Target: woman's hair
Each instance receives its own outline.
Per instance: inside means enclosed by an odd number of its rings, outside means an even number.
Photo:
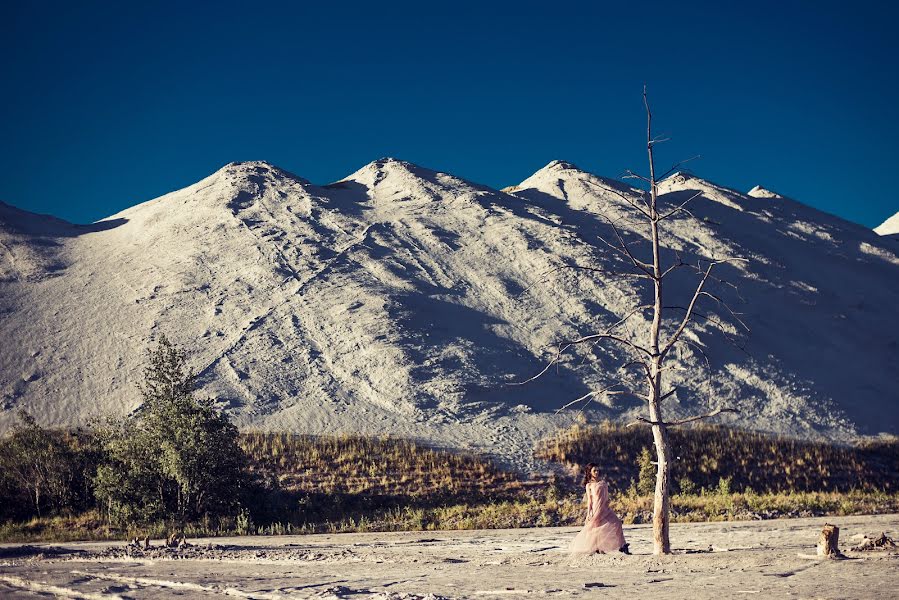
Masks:
[[[593,481],[592,472],[593,468],[598,468],[597,464],[592,462],[587,464],[584,468],[583,486]]]

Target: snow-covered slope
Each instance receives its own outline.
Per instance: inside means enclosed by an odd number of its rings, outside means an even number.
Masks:
[[[897,213],[889,218],[873,230],[882,236],[899,234],[899,213]]]
[[[397,160],[382,159],[333,184],[319,187],[264,162],[232,163],[197,184],[131,208],[92,225],[80,226],[0,205],[0,407],[0,429],[11,424],[16,407],[26,408],[47,424],[77,424],[105,412],[125,413],[138,407],[137,383],[150,340],[162,332],[190,351],[205,393],[217,398],[241,426],[310,432],[355,431],[417,436],[446,445],[485,449],[524,462],[534,439],[573,419],[573,413],[553,414],[556,408],[606,382],[627,356],[619,347],[585,348],[542,379],[524,386],[508,385],[540,370],[558,341],[598,329],[622,316],[645,291],[634,280],[555,267],[582,263],[618,270],[623,260],[600,240],[612,240],[611,219],[638,250],[646,250],[645,235],[622,198],[633,193],[626,185],[583,172],[567,162],[554,161],[518,185],[501,192]],[[894,305],[899,293],[899,261],[894,248],[872,232],[759,188],[748,196],[681,173],[663,183],[664,201],[673,205],[700,191],[689,207],[697,219],[677,218],[667,228],[666,258],[694,262],[702,257],[743,256],[751,262],[721,270],[739,289],[718,285],[752,331],[748,339],[722,308],[710,305],[680,353],[670,381],[680,388],[668,407],[677,416],[729,402],[742,412],[725,420],[742,426],[802,435],[845,436],[896,430],[899,414],[895,377],[899,369],[899,326]],[[636,397],[610,396],[591,406],[596,417],[630,419],[643,408]],[[672,277],[668,295],[672,306],[687,302],[692,279],[684,272]],[[636,334],[646,322],[635,318],[627,325]],[[711,357],[711,383],[700,348]],[[636,372],[625,376],[639,386]]]

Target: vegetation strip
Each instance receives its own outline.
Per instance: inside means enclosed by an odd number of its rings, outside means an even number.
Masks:
[[[599,462],[612,491],[612,507],[626,523],[643,523],[649,518],[655,473],[649,431],[606,423],[594,426],[578,425],[539,442],[534,455],[552,466],[554,475],[528,475],[501,470],[488,457],[431,448],[412,440],[354,435],[315,436],[286,433],[240,432],[207,402],[193,398],[195,380],[185,364],[184,354],[163,339],[151,355],[142,385],[145,403],[131,418],[104,421],[87,430],[67,431],[44,429],[25,413],[15,428],[0,440],[0,541],[16,542],[164,538],[177,531],[191,538],[230,535],[499,528],[574,525],[583,520],[582,494],[576,471],[586,462]],[[726,520],[899,512],[899,442],[893,437],[847,445],[799,440],[725,428],[696,426],[669,432],[675,460],[671,504],[673,521]]]

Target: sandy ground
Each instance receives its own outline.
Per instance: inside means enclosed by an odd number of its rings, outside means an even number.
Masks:
[[[899,552],[852,552],[853,536],[885,532],[895,539],[899,530],[899,515],[800,519],[729,523],[676,524],[671,527],[675,556],[659,558],[651,555],[651,529],[644,524],[624,529],[633,553],[572,558],[565,552],[575,528],[441,532],[422,532],[199,539],[178,558],[164,557],[160,549],[141,556],[125,556],[124,544],[79,543],[23,547],[6,544],[0,547],[0,597],[145,598],[228,596],[247,598],[414,598],[607,597],[620,598],[657,596],[693,599],[731,597],[786,598],[899,598]],[[841,549],[846,552],[846,560],[811,560],[799,554],[813,554],[818,532],[827,520],[840,526]]]

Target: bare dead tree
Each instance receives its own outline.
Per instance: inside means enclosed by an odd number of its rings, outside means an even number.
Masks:
[[[722,308],[748,332],[748,328],[721,297],[710,291],[710,282],[722,283],[715,273],[721,266],[746,260],[738,257],[710,258],[694,266],[682,261],[679,255],[671,265],[663,266],[661,223],[680,215],[692,217],[687,206],[702,194],[698,193],[672,206],[662,206],[659,201],[659,181],[679,168],[685,161],[677,164],[660,177],[656,176],[654,147],[666,139],[652,137],[652,113],[644,86],[643,99],[646,115],[646,143],[649,172],[648,177],[628,170],[623,178],[639,180],[648,188],[636,197],[610,187],[602,188],[625,202],[625,206],[647,227],[652,256],[641,260],[616,223],[610,219],[605,219],[612,231],[613,239],[599,238],[602,244],[613,251],[618,259],[627,266],[626,272],[589,266],[565,265],[553,270],[572,269],[612,277],[634,277],[648,282],[653,290],[651,301],[635,307],[603,331],[560,343],[555,354],[543,370],[520,384],[527,383],[541,377],[560,361],[568,350],[582,344],[612,343],[623,347],[633,358],[619,369],[639,368],[646,385],[646,394],[635,393],[647,402],[648,418],[641,417],[631,424],[644,423],[651,427],[656,455],[657,470],[653,509],[654,554],[669,554],[671,550],[669,535],[670,509],[671,452],[669,440],[669,428],[710,418],[722,413],[738,411],[728,407],[720,407],[703,414],[666,421],[663,414],[663,402],[678,392],[677,388],[665,390],[665,371],[671,368],[666,364],[678,343],[697,351],[710,364],[702,347],[683,337],[696,318],[719,323],[715,319],[699,312],[700,302],[710,301]],[[684,268],[693,269],[698,280],[688,303],[683,306],[665,305],[664,282],[670,274]],[[651,311],[652,316],[647,333],[630,336],[620,330],[631,318]],[[590,402],[600,395],[619,392],[628,385],[623,381],[618,381],[568,403],[563,409],[582,401]],[[663,328],[667,316],[670,326]]]

